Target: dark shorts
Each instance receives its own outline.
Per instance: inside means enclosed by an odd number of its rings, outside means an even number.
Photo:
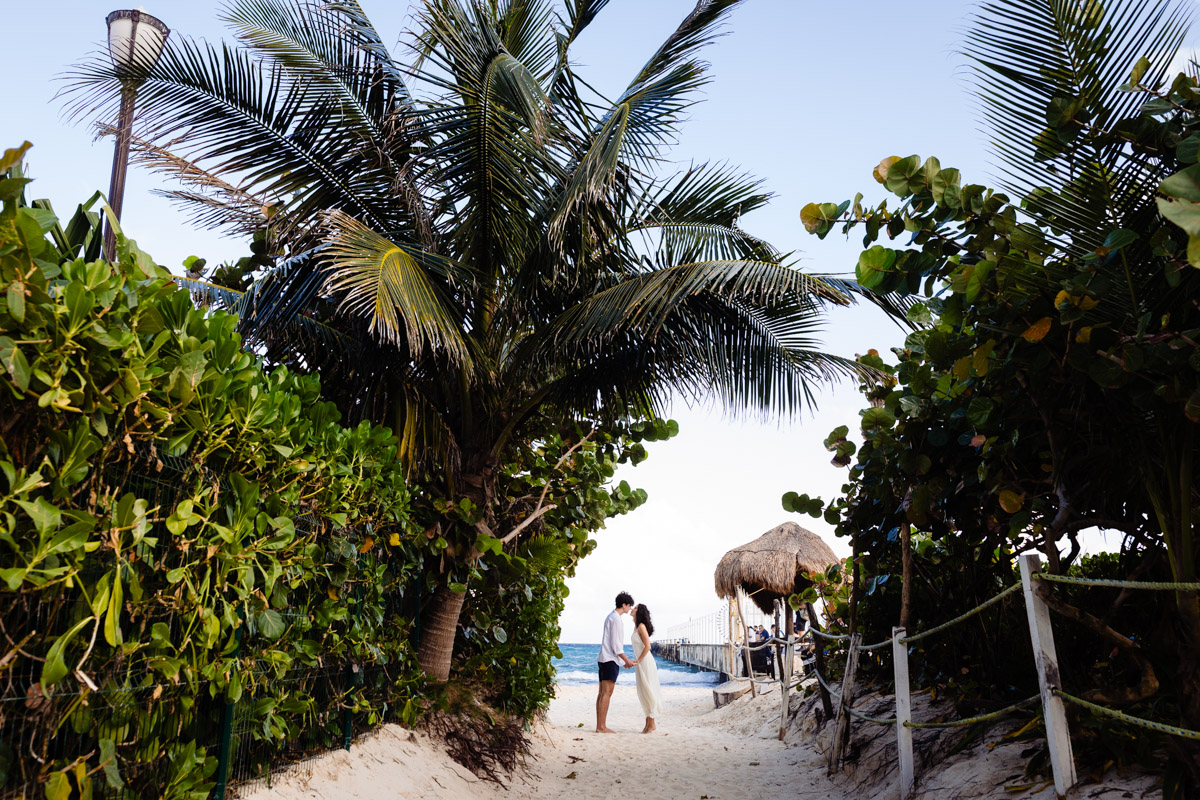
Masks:
[[[598,662],[599,678],[600,681],[608,681],[613,682],[617,681],[620,671],[620,667],[618,663],[614,661],[606,661],[604,662]]]

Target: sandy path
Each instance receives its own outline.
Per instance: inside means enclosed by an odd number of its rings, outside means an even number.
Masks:
[[[556,799],[628,795],[655,798],[703,798],[729,800],[751,796],[814,798],[831,796],[814,751],[805,747],[786,748],[777,738],[778,697],[763,698],[714,711],[711,688],[664,687],[664,715],[655,734],[640,735],[643,719],[633,686],[617,686],[609,716],[609,726],[622,733],[613,736],[594,734],[594,687],[564,687],[549,710],[549,739],[539,750],[537,793],[528,797]]]
[[[255,800],[362,798],[461,800],[551,800],[627,796],[643,798],[730,800],[763,795],[798,798],[835,798],[814,750],[805,746],[787,748],[773,736],[778,710],[778,697],[765,697],[713,711],[711,689],[698,687],[664,687],[665,715],[654,734],[640,735],[643,720],[633,685],[617,685],[608,719],[616,735],[594,734],[594,686],[561,687],[549,710],[548,723],[534,731],[534,749],[526,774],[516,776],[508,791],[480,781],[449,759],[433,741],[395,726],[386,726],[377,733],[356,742],[353,750],[330,753],[298,766],[266,785],[244,787],[238,796]]]

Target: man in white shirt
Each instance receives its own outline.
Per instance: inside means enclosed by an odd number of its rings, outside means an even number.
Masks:
[[[615,599],[615,608],[605,620],[598,662],[599,676],[599,689],[596,705],[597,724],[596,731],[602,733],[615,733],[606,726],[606,718],[615,684],[622,664],[627,668],[633,667],[634,663],[625,655],[622,616],[630,612],[634,604],[632,597],[626,592],[620,592]]]

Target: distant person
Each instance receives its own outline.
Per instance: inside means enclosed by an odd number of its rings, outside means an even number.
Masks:
[[[622,664],[627,668],[633,667],[634,663],[624,654],[622,616],[630,612],[633,606],[633,599],[627,592],[621,592],[615,598],[615,609],[605,619],[598,661],[599,685],[596,707],[597,722],[596,731],[602,733],[615,733],[606,726],[606,718],[620,668]]]
[[[647,734],[656,730],[655,718],[661,714],[661,692],[656,663],[651,650],[649,637],[653,634],[654,628],[648,608],[643,604],[638,604],[634,611],[634,620],[635,628],[632,639],[633,646],[637,695],[645,716],[645,725],[642,733]]]

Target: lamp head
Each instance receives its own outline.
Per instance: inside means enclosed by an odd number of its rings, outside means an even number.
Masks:
[[[159,59],[170,31],[163,22],[139,8],[135,10],[119,10],[111,12],[107,17],[109,52],[120,72],[130,76],[144,75]]]

